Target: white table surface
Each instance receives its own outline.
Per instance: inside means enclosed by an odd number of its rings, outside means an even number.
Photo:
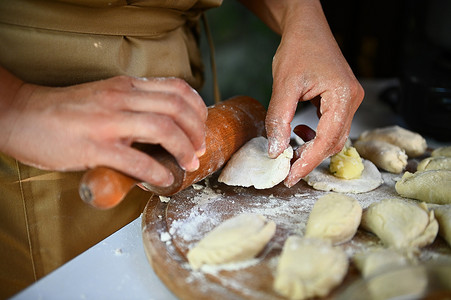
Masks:
[[[140,217],[99,243],[11,298],[15,300],[30,299],[143,299],[149,300],[153,299],[166,300],[177,299],[165,286],[154,273],[145,255],[141,233],[141,217]],[[385,86],[392,85],[394,81],[374,81],[362,82],[366,92],[364,101],[355,115],[351,129],[350,137],[356,137],[364,130],[372,128],[396,124],[403,125],[402,119],[395,115],[392,110],[377,99],[377,95]],[[295,115],[294,124],[304,123],[316,129],[317,120],[313,105]],[[428,140],[429,145],[435,147],[444,145],[432,140]]]

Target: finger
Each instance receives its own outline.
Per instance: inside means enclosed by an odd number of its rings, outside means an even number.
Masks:
[[[182,169],[190,172],[196,170],[199,166],[199,160],[192,143],[190,139],[186,134],[172,119],[167,116],[153,113],[128,113],[129,116],[124,118],[119,124],[118,133],[124,144],[130,144],[130,141],[153,144],[159,144],[174,156]]]
[[[155,92],[139,91],[128,96],[127,105],[130,110],[134,112],[141,112],[145,113],[149,112],[161,115],[165,115],[172,119],[185,133],[190,139],[195,149],[198,156],[202,155],[205,151],[205,119],[195,111],[193,107],[186,102],[183,98],[176,94],[161,92]]]
[[[170,77],[168,78],[150,78],[146,79],[140,78],[136,78],[132,83],[134,87],[147,91],[162,91],[179,95],[183,99],[195,110],[204,122],[206,121],[207,117],[207,109],[205,103],[196,90],[191,87],[187,82],[181,79],[177,78]]]
[[[323,97],[322,110],[322,116],[318,124],[315,138],[303,146],[296,150],[295,157],[298,157],[291,167],[290,172],[285,181],[286,186],[291,187],[308,174],[326,158],[335,153],[341,150],[349,134],[353,114],[352,109],[349,111],[341,106],[344,103],[330,102],[326,99],[334,99],[334,96]]]
[[[171,185],[174,181],[174,177],[172,173],[153,158],[137,150],[122,144],[118,144],[110,148],[104,148],[100,152],[101,154],[98,165],[101,166],[107,166],[122,172],[130,176],[151,184],[157,186],[166,187]]]
[[[278,89],[274,89],[268,109],[265,121],[265,125],[268,139],[268,155],[273,158],[279,156],[289,145],[291,134],[291,122],[294,116],[299,98],[293,97],[289,97],[278,92]]]

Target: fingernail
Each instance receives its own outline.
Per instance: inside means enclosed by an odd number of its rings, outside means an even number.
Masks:
[[[192,160],[187,167],[186,170],[187,171],[191,172],[197,170],[199,167],[200,163],[198,158],[195,154]]]
[[[169,172],[169,173],[165,182],[163,185],[164,187],[168,187],[174,183],[174,179],[175,180],[173,175],[172,172]]]
[[[204,143],[201,147],[201,148],[196,151],[196,156],[199,157],[203,156],[205,154],[206,150],[206,144]]]
[[[284,185],[289,188],[290,188],[296,184],[298,182],[295,180],[293,180],[293,178],[289,176],[290,177],[287,177],[284,181]]]

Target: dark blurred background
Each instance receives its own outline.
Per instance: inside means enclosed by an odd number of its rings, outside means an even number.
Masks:
[[[387,91],[382,91],[381,99],[398,111],[406,120],[410,127],[420,132],[427,131],[440,139],[451,140],[451,0],[325,0],[321,2],[332,31],[345,57],[359,80],[374,79],[399,78],[399,85]],[[224,0],[222,7],[207,12],[207,19],[212,32],[215,50],[218,78],[222,99],[226,99],[235,95],[247,95],[255,98],[267,106],[270,98],[272,81],[271,62],[280,40],[278,36],[236,0]],[[211,73],[207,54],[206,56],[206,84],[201,93],[209,104],[213,103]],[[208,46],[204,36],[201,45],[204,52],[208,54]]]

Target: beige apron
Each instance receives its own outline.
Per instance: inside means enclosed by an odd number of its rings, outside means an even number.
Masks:
[[[27,82],[50,86],[63,86],[107,78],[118,75],[143,76],[176,76],[184,79],[196,89],[202,85],[202,62],[198,47],[198,21],[203,10],[221,5],[221,0],[186,0],[178,1],[150,0],[145,1],[71,0],[60,1],[28,0],[0,1],[0,64],[14,74]],[[0,299],[12,295],[74,257],[139,216],[151,194],[135,188],[118,207],[107,211],[96,210],[83,203],[78,195],[79,172],[47,172],[24,165],[5,155],[0,153]]]

